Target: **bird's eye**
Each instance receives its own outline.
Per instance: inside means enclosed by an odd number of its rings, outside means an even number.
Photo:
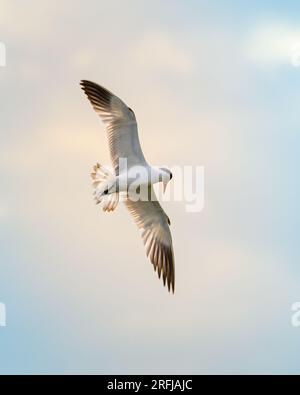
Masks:
[[[170,171],[170,181],[173,177],[173,175]]]

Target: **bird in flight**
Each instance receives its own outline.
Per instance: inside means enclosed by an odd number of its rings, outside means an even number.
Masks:
[[[157,199],[153,187],[156,182],[163,182],[164,191],[168,183],[172,178],[172,172],[164,167],[158,168],[149,165],[145,159],[140,145],[136,118],[134,113],[123,101],[106,89],[90,81],[82,80],[80,84],[92,105],[105,124],[108,137],[110,154],[114,170],[114,174],[98,163],[94,166],[92,174],[94,192],[96,203],[101,203],[104,211],[109,212],[116,208],[121,198],[141,231],[141,235],[145,246],[147,255],[158,273],[158,277],[163,279],[163,283],[174,293],[175,285],[175,277],[174,256],[170,226],[170,221]]]

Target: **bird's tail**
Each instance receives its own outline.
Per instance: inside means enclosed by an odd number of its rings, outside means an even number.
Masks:
[[[109,212],[115,210],[118,204],[119,200],[119,193],[114,190],[115,183],[116,177],[107,169],[98,163],[93,167],[93,171],[91,175],[93,181],[92,184],[94,188],[94,197],[97,204],[101,203],[101,208],[102,206],[103,211]]]

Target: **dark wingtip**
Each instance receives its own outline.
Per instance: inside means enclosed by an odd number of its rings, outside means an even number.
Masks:
[[[92,81],[86,80],[81,80],[79,84],[82,90],[83,89],[85,92],[88,88],[97,87],[97,84],[93,83]]]
[[[90,81],[85,80],[81,80],[79,84],[82,90],[86,93],[89,82]]]
[[[79,83],[79,84],[83,90],[83,87],[89,82],[86,80],[81,80]]]
[[[167,284],[169,293],[170,292],[171,294],[171,292],[174,293],[174,285],[172,281],[173,280],[168,279]]]
[[[92,85],[92,82],[88,80],[83,79],[79,81],[81,82],[78,84],[82,85],[85,85],[91,83]]]
[[[81,80],[80,83],[81,88],[84,92],[89,100],[96,111],[100,110],[105,111],[109,111],[110,109],[110,101],[113,94],[105,88],[91,81],[87,80]]]
[[[175,294],[175,284],[172,282],[171,284],[167,284],[168,290],[169,293],[173,295]]]

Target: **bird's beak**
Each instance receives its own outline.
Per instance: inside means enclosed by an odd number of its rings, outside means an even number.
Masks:
[[[168,180],[167,182],[163,182],[163,193],[165,193],[167,185],[168,185]]]

